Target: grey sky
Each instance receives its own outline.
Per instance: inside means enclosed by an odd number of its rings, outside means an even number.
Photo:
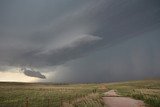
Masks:
[[[31,66],[42,72],[55,72],[45,81],[90,82],[117,81],[121,80],[136,79],[154,77],[160,77],[159,69],[160,37],[160,1],[158,0],[150,1],[152,0],[80,0],[82,1],[74,0],[34,0],[0,0],[0,68],[2,72],[12,67],[27,66],[25,67]],[[128,76],[130,75],[134,75],[130,78]]]

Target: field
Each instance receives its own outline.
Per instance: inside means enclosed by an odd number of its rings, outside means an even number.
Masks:
[[[127,96],[142,100],[151,107],[160,107],[160,80],[146,80],[142,81],[135,81],[116,83],[111,83],[91,84],[56,84],[46,83],[48,84],[40,83],[0,83],[0,107],[104,107],[104,104],[102,99],[103,93],[111,89],[117,90],[117,91],[120,95]]]
[[[87,105],[88,107],[92,106],[99,107],[103,106],[103,102],[101,98],[99,93],[102,93],[103,90],[99,89],[98,91],[98,85],[92,84],[82,84],[74,85],[56,84],[58,85],[52,84],[42,84],[24,83],[0,83],[0,107],[55,107],[66,106],[66,107],[70,106],[72,107],[73,106],[84,107],[84,105]]]
[[[160,80],[147,80],[143,81],[135,81],[127,82],[119,83],[115,83],[107,84],[108,88],[108,89],[112,89],[117,90],[120,95],[135,98],[133,99],[138,99],[143,101],[147,104],[148,104],[149,107],[160,107]]]

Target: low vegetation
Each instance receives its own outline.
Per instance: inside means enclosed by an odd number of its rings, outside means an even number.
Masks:
[[[103,93],[107,91],[112,89],[117,91],[120,95],[142,100],[151,107],[159,107],[160,103],[160,80],[146,80],[144,81],[135,81],[116,83],[91,84],[53,84],[33,83],[0,83],[0,107],[104,107],[104,104],[102,98]]]
[[[151,107],[160,107],[160,80],[146,80],[144,81],[134,81],[128,82],[118,83],[114,83],[108,84],[105,86],[109,88],[107,89],[113,89],[118,91],[120,95],[134,98],[135,99],[141,100],[143,101]]]
[[[27,107],[25,106],[32,107],[58,107],[67,105],[67,104],[72,107],[72,106],[79,107],[84,107],[84,105],[89,105],[86,107],[90,107],[90,105],[93,107],[97,107],[97,105],[100,107],[104,106],[103,105],[101,98],[99,93],[103,93],[101,92],[105,90],[98,89],[98,85],[94,84],[70,84],[72,85],[64,84],[44,84],[22,83],[0,83],[0,107]]]

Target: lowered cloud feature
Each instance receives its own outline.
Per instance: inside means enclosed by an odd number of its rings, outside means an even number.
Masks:
[[[27,68],[23,68],[21,69],[23,73],[27,76],[39,78],[44,79],[46,79],[45,75],[42,75],[39,71],[35,71],[31,69]]]

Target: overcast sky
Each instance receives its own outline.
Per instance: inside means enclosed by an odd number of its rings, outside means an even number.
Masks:
[[[15,80],[16,76],[21,76],[24,72],[20,72],[16,69],[23,67],[35,69],[33,70],[29,70],[29,76],[34,72],[38,72],[38,75],[45,75],[46,79],[36,79],[33,81],[48,82],[101,82],[120,81],[153,78],[160,78],[160,0],[1,0],[0,3],[0,74],[0,81],[6,81]],[[20,79],[15,81],[21,81],[27,76],[23,75]],[[28,77],[27,81],[31,81],[34,77]],[[16,75],[12,75],[16,73]]]

